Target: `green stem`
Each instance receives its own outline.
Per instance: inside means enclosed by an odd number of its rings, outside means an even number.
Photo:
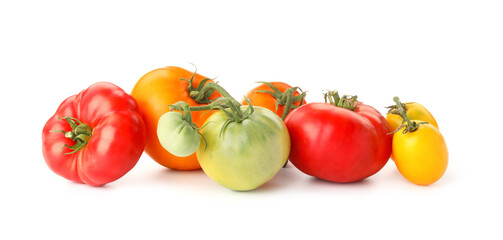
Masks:
[[[213,89],[219,93],[224,97],[232,99],[234,99],[225,89],[216,83],[212,82],[209,82],[203,87],[201,92],[207,92]]]
[[[395,104],[393,105],[385,107],[388,108],[388,113],[393,113],[394,111],[398,111],[398,109],[397,104]],[[408,103],[401,103],[402,108],[406,111],[407,111],[407,104],[410,104]]]
[[[329,91],[324,93],[324,99],[326,103],[329,103],[332,105],[337,106],[338,103],[340,99],[340,97],[338,93],[338,91]],[[328,102],[327,101],[328,99]]]
[[[254,110],[253,105],[250,104],[248,99],[246,99],[248,103],[248,108],[243,112],[241,109],[241,104],[232,98],[223,97],[218,99],[207,105],[190,107],[186,102],[181,101],[169,106],[171,111],[176,110],[185,112],[186,120],[190,120],[189,123],[197,130],[199,130],[195,124],[191,122],[192,119],[187,117],[191,115],[191,111],[207,111],[216,109],[220,110],[225,113],[229,117],[225,123],[221,128],[219,136],[223,136],[223,134],[227,126],[232,122],[239,123],[246,119],[253,114]]]
[[[191,111],[207,111],[216,109],[221,110],[228,115],[231,121],[239,123],[250,116],[253,112],[253,107],[250,103],[247,110],[244,113],[241,109],[241,104],[233,98],[221,97],[209,104],[201,106],[189,106],[186,102],[181,101],[169,106],[171,111],[172,110],[184,111],[186,116],[189,116]]]
[[[66,144],[62,148],[66,147],[74,151],[64,154],[66,155],[75,153],[85,147],[92,136],[92,131],[91,127],[87,124],[83,123],[77,119],[72,117],[67,116],[63,118],[69,124],[72,129],[71,131],[66,132],[63,130],[52,130],[49,132],[53,132],[64,133],[65,137],[70,139],[76,142],[74,145],[70,146]]]
[[[269,87],[273,91],[265,90],[257,90],[254,92],[264,93],[269,94],[276,99],[275,107],[277,112],[279,105],[285,106],[284,107],[282,118],[284,121],[291,110],[299,107],[303,105],[305,96],[306,96],[306,92],[304,92],[298,87],[292,87],[285,90],[285,92],[281,92],[276,86],[269,82],[257,82],[265,85]],[[293,95],[299,89],[302,93],[294,97]],[[301,101],[297,107],[294,103],[298,101]]]
[[[241,104],[230,95],[225,89],[214,82],[210,82],[208,78],[201,80],[197,88],[194,88],[193,81],[196,73],[194,72],[190,80],[182,79],[181,80],[189,82],[188,90],[190,97],[198,103],[206,104],[208,105],[190,107],[184,102],[178,102],[169,106],[171,110],[183,111],[185,113],[185,117],[188,122],[192,124],[191,111],[205,111],[217,109],[221,110],[229,117],[228,121],[221,130],[221,133],[230,122],[235,122],[239,123],[246,119],[254,113],[253,107],[250,103],[248,107],[244,112],[241,109]],[[222,97],[212,100],[208,99],[216,90]]]
[[[184,102],[183,103],[185,104],[181,104],[182,109],[183,111],[183,115],[186,121],[190,123],[192,123],[192,118],[189,104]]]
[[[243,120],[243,115],[240,106],[242,104],[236,104],[231,100],[228,101],[228,106],[231,110],[232,113],[234,117],[234,121],[239,123],[240,122]]]
[[[206,111],[215,109],[217,106],[221,106],[225,108],[229,108],[227,106],[228,99],[222,97],[217,99],[211,103],[206,105],[198,106],[189,106],[187,102],[180,101],[172,105],[169,105],[171,111],[175,110],[182,111],[184,110],[184,105],[188,106],[189,107],[189,111]]]
[[[208,81],[210,81],[214,79],[206,78],[200,81],[197,88],[194,87],[194,78],[196,74],[197,70],[197,66],[190,79],[185,79],[183,78],[179,80],[186,81],[189,83],[187,90],[192,99],[201,104],[210,103],[211,101],[209,99],[215,91],[216,90],[221,93],[222,96],[226,97],[230,97],[233,98],[227,92],[227,91],[216,84]],[[208,84],[211,87],[207,87]]]
[[[355,94],[354,96],[348,95],[344,95],[340,98],[338,91],[329,91],[324,93],[324,98],[326,103],[330,103],[332,105],[350,110],[350,111],[354,111],[358,105],[360,103],[357,101],[357,97]]]
[[[222,96],[227,98],[234,99],[226,90],[216,83],[212,82],[208,82],[204,85],[203,85],[202,81],[198,89],[190,92],[190,95],[196,102],[201,103],[208,103],[212,101],[208,99],[212,93],[217,92],[221,94]]]
[[[396,105],[398,112],[394,111],[393,113],[395,114],[399,114],[407,123],[407,125],[405,131],[408,132],[413,132],[417,130],[419,126],[420,125],[415,122],[412,122],[407,115],[404,106],[404,104],[400,102],[399,98],[396,95],[393,99],[393,100],[396,104]]]
[[[285,120],[287,116],[291,109],[293,102],[293,93],[295,92],[293,88],[290,88],[285,91],[286,100],[284,106],[283,114],[282,116],[282,120]]]

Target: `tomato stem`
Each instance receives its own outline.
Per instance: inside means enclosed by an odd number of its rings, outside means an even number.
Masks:
[[[193,125],[191,117],[191,111],[208,111],[216,109],[220,110],[225,113],[228,117],[228,122],[223,126],[221,130],[222,135],[226,128],[231,122],[239,123],[246,119],[253,114],[254,110],[253,106],[246,97],[246,101],[249,103],[248,108],[244,111],[241,110],[241,104],[233,98],[221,97],[207,105],[189,107],[188,103],[181,101],[169,106],[171,111],[176,110],[184,112],[185,120],[189,121]]]
[[[398,110],[397,104],[395,104],[390,106],[384,107],[388,109],[388,114],[393,112],[394,110],[397,114]],[[407,105],[411,103],[412,102],[409,102],[405,103],[401,103],[402,108],[406,111],[407,111]]]
[[[201,103],[208,103],[210,102],[209,98],[214,92],[215,91],[211,91],[205,92],[206,93],[200,95],[199,93],[203,88],[208,81],[212,80],[213,79],[206,78],[200,81],[200,82],[197,88],[194,87],[194,78],[196,74],[197,70],[197,68],[194,64],[195,69],[190,79],[187,79],[183,78],[179,80],[186,81],[189,83],[187,89],[189,93],[189,94],[196,102]]]
[[[205,143],[205,151],[207,148],[207,141],[205,137],[199,131],[208,125],[208,123],[207,123],[200,127],[196,124],[192,122],[191,110],[189,109],[191,108],[188,103],[181,101],[180,101],[173,105],[170,105],[170,110],[177,110],[181,111],[183,118],[183,120],[187,122],[191,128],[192,127],[201,136]],[[180,128],[181,132],[182,128]]]
[[[190,79],[182,79],[180,80],[189,82],[189,85],[187,89],[191,98],[195,101],[201,104],[210,103],[213,101],[209,99],[215,91],[219,92],[223,96],[229,98],[233,97],[223,88],[216,83],[208,81],[215,79],[206,78],[202,80],[199,84],[197,88],[194,88],[194,83],[193,85],[194,78],[196,74],[197,67]]]
[[[186,121],[192,125],[193,124],[192,119],[190,108],[189,104],[184,102],[183,102],[180,104],[182,108],[182,113],[183,117],[185,120]]]
[[[272,95],[276,100],[275,106],[277,112],[279,105],[283,105],[284,107],[282,118],[284,121],[291,110],[299,107],[303,105],[305,96],[306,96],[306,92],[304,92],[298,87],[292,87],[285,90],[285,92],[281,92],[276,86],[269,82],[262,82],[257,82],[265,85],[271,88],[272,91],[266,90],[257,90],[254,92],[265,93]],[[301,94],[297,95],[298,96],[293,96],[297,90],[301,90]],[[292,103],[298,102],[296,101],[300,101],[299,105],[297,106]]]
[[[63,145],[62,150],[66,147],[74,151],[64,154],[66,155],[75,153],[85,147],[92,136],[92,131],[91,127],[87,124],[82,123],[82,122],[75,118],[67,116],[61,119],[64,119],[71,126],[72,130],[67,132],[63,130],[52,130],[49,132],[55,132],[64,133],[65,137],[70,139],[76,142],[73,146],[66,145],[68,144]]]
[[[178,102],[169,106],[171,110],[183,111],[186,120],[190,123],[192,123],[191,115],[190,111],[206,111],[218,109],[225,113],[229,118],[228,122],[221,128],[221,134],[231,122],[239,123],[246,119],[254,113],[254,109],[247,98],[247,100],[249,107],[244,111],[241,110],[241,104],[236,100],[221,86],[214,82],[208,82],[213,79],[205,78],[200,82],[197,88],[194,89],[193,82],[197,69],[196,69],[190,79],[182,79],[180,80],[189,82],[188,90],[191,98],[197,102],[203,104],[208,103],[207,105],[190,107],[186,102]],[[213,100],[208,99],[215,91],[221,94],[220,95],[224,96]]]
[[[340,98],[338,91],[328,91],[324,93],[324,98],[326,103],[330,103],[332,105],[343,108],[353,111],[355,110],[359,103],[357,100],[357,96],[355,95],[344,95]]]
[[[399,131],[401,128],[405,127],[404,132],[405,133],[409,132],[413,132],[417,130],[421,124],[429,124],[426,122],[420,122],[418,123],[414,121],[411,121],[409,117],[407,116],[405,108],[405,104],[401,103],[398,97],[396,95],[393,99],[393,100],[396,104],[397,105],[393,106],[397,108],[389,111],[393,114],[399,115],[404,119],[403,122],[407,122],[406,126],[403,124],[400,126],[394,131],[392,133]]]

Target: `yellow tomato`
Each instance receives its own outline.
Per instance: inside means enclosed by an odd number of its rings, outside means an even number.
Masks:
[[[410,120],[417,120],[430,123],[431,124],[437,128],[438,128],[437,122],[436,121],[430,112],[422,105],[418,103],[412,102],[408,102],[410,103],[404,103],[405,107],[406,115],[408,116]],[[386,119],[390,127],[393,131],[397,129],[402,123],[403,119],[400,115],[389,113],[388,113],[386,117]],[[395,109],[396,108],[392,108],[391,111]]]
[[[433,183],[440,179],[446,171],[448,163],[448,150],[444,138],[436,127],[432,124],[420,124],[417,130],[412,132],[407,132],[399,131],[394,134],[393,138],[392,149],[395,163],[399,171],[405,178],[414,183],[420,185],[428,185]],[[414,121],[418,123],[421,121]]]

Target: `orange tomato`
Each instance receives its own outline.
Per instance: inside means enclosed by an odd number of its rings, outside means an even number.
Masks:
[[[266,108],[275,113],[281,118],[283,114],[284,110],[284,106],[280,104],[276,110],[276,102],[279,100],[269,93],[257,92],[257,90],[264,90],[274,92],[271,88],[265,84],[261,84],[251,90],[245,95],[250,101],[253,106],[260,106]],[[285,83],[281,82],[270,82],[270,84],[274,85],[277,89],[283,93],[289,88],[291,88],[291,86]],[[293,93],[293,97],[300,95],[299,90]],[[294,106],[300,106],[300,100],[293,103]],[[242,100],[242,104],[247,105],[247,102],[244,100]],[[306,104],[305,98],[302,104]]]
[[[147,132],[147,138],[145,152],[159,164],[168,168],[179,170],[192,170],[201,168],[195,154],[185,157],[178,157],[171,154],[163,148],[159,141],[157,134],[157,127],[159,119],[163,114],[169,111],[169,105],[182,100],[192,106],[198,106],[205,105],[197,102],[191,98],[188,90],[189,82],[180,79],[191,79],[194,73],[182,68],[170,66],[154,70],[144,75],[136,84],[133,89],[131,94],[138,103],[141,115],[145,123]],[[201,127],[205,121],[211,114],[204,114],[207,112],[193,111],[192,118],[194,123]],[[196,73],[193,78],[193,87],[197,88],[202,80],[207,78]],[[221,96],[215,92],[209,99],[214,99]]]

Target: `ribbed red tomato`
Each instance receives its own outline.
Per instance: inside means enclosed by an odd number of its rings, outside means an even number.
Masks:
[[[358,101],[347,105],[357,106],[352,110],[326,103],[311,103],[304,105],[290,113],[285,121],[291,137],[291,150],[289,159],[293,165],[306,174],[323,179],[335,182],[352,182],[364,179],[378,172],[387,162],[391,153],[391,135],[387,135],[390,130],[384,117],[375,109]]]
[[[42,138],[42,145],[43,155],[49,168],[66,179],[95,186],[100,186],[116,180],[124,175],[133,168],[139,159],[144,149],[146,136],[144,123],[139,114],[137,105],[134,99],[114,84],[102,82],[93,85],[79,93],[68,98],[60,105],[56,112],[47,122],[43,129]]]

